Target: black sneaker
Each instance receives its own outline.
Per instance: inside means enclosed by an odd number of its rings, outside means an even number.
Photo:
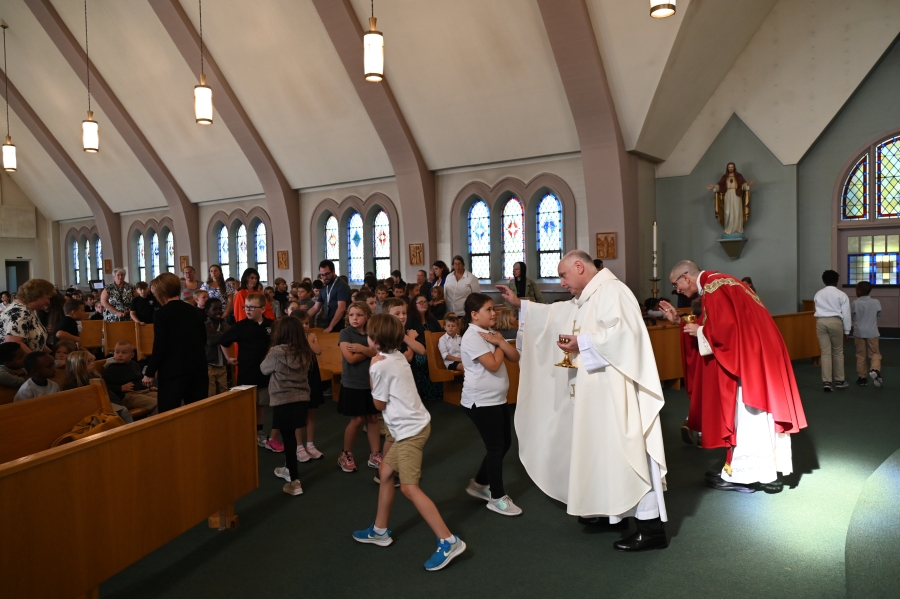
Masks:
[[[859,377],[856,382],[857,385],[862,386],[867,386],[867,377]]]
[[[844,389],[849,387],[849,383],[845,380],[841,381],[837,381],[834,385],[834,389]]]
[[[879,371],[873,369],[869,372],[869,376],[873,378],[874,385],[879,388],[882,386],[883,382]]]
[[[829,382],[825,382],[823,385],[823,391],[826,392],[831,392],[832,390],[832,384]]]

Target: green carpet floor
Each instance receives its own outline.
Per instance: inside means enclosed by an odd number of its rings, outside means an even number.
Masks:
[[[368,526],[374,519],[377,490],[369,468],[347,475],[336,466],[345,421],[330,403],[320,410],[318,447],[327,455],[323,460],[300,465],[305,495],[292,498],[281,491],[283,482],[271,473],[283,457],[260,450],[260,487],[235,505],[241,519],[240,530],[220,532],[208,528],[204,522],[101,585],[103,599],[298,597],[334,598],[427,597],[794,597],[837,598],[846,596],[845,543],[850,520],[866,480],[900,445],[900,367],[884,367],[885,388],[852,388],[823,394],[818,369],[805,360],[794,365],[810,428],[793,437],[794,470],[781,494],[742,494],[710,490],[703,485],[704,471],[721,467],[724,453],[685,445],[678,434],[689,403],[684,391],[667,391],[662,418],[668,466],[669,549],[639,554],[621,554],[610,547],[620,534],[586,529],[533,485],[518,460],[516,444],[505,461],[506,490],[524,510],[524,516],[508,519],[494,513],[462,491],[484,453],[475,428],[459,408],[443,403],[430,405],[434,429],[426,450],[422,488],[434,499],[452,531],[466,540],[469,550],[443,571],[428,574],[421,566],[435,548],[432,533],[399,493],[391,522],[395,543],[387,548],[357,544],[350,537],[351,531]],[[886,365],[898,364],[900,341],[882,341]],[[854,382],[851,344],[846,345],[848,381]],[[356,446],[358,460],[366,445],[361,435]]]

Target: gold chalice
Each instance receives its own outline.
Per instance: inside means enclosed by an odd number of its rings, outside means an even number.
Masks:
[[[681,319],[684,324],[688,324],[696,322],[697,318],[697,316],[693,314],[686,314],[681,316]]]
[[[560,362],[554,365],[558,367],[569,368],[578,368],[570,361],[570,352],[564,350],[564,359]],[[569,341],[564,336],[560,336],[558,340],[561,343],[566,343]]]

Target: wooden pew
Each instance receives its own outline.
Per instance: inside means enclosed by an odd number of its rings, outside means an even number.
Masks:
[[[154,338],[154,329],[152,324],[146,324],[142,325],[135,323],[137,343],[136,347],[138,360],[143,360],[152,354]]]
[[[148,417],[150,413],[149,409],[142,407],[131,409],[128,410],[134,420],[139,420]],[[96,360],[94,363],[94,371],[102,377],[105,367],[109,360]]]
[[[104,322],[103,331],[103,353],[107,356],[112,352],[116,344],[121,341],[127,341],[137,348],[137,338],[136,325],[133,321],[123,322]]]
[[[102,380],[94,379],[89,386],[5,405],[0,407],[0,464],[49,449],[55,440],[72,429],[74,425],[85,417],[103,409],[108,412],[112,411],[106,387]]]
[[[674,389],[680,389],[680,382],[684,375],[682,362],[681,333],[680,326],[669,324],[664,325],[652,326],[647,328],[655,358],[660,380],[664,382],[670,381]]]
[[[0,527],[7,542],[0,546],[0,597],[97,597],[99,584],[214,514],[210,524],[234,528],[239,523],[232,506],[236,500],[258,487],[257,445],[255,435],[256,388],[230,390],[229,392],[141,421],[0,465]],[[59,398],[88,397],[97,389],[86,387],[74,391],[4,406],[0,424],[21,410],[32,412],[25,427],[17,416],[18,425],[0,435],[0,448],[13,447],[19,455],[40,441],[58,437],[57,430],[43,430],[46,423],[58,421],[59,410],[71,410]],[[46,564],[54,564],[49,576]]]
[[[425,336],[426,353],[429,377],[432,382],[443,383],[443,401],[456,405],[460,405],[463,376],[461,372],[446,370],[439,350],[438,343],[443,333],[426,331]]]
[[[816,363],[821,353],[816,332],[816,321],[813,311],[777,315],[773,316],[785,342],[791,360],[810,358]]]
[[[104,321],[100,320],[81,320],[82,327],[80,335],[81,342],[80,347],[83,349],[94,349],[103,347],[103,329]]]

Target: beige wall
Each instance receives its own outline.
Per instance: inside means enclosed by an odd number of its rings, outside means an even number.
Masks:
[[[652,231],[653,223],[656,218],[656,181],[655,176],[656,164],[640,158],[638,165],[638,200],[639,230],[639,270],[640,278],[637,284],[628,285],[638,294],[638,299],[641,303],[644,299],[651,297],[652,284],[650,280],[652,276]],[[671,289],[668,284],[668,280],[666,279],[658,283],[659,297],[668,298],[668,294]],[[663,268],[662,264],[658,264],[660,274]]]
[[[0,289],[7,290],[5,260],[28,260],[30,264],[30,277],[35,278],[42,278],[59,283],[58,261],[55,257],[54,223],[43,215],[19,187],[12,176],[4,172],[0,174],[2,189],[0,200],[4,206],[34,207],[36,214],[36,238],[0,238],[0,285]]]

